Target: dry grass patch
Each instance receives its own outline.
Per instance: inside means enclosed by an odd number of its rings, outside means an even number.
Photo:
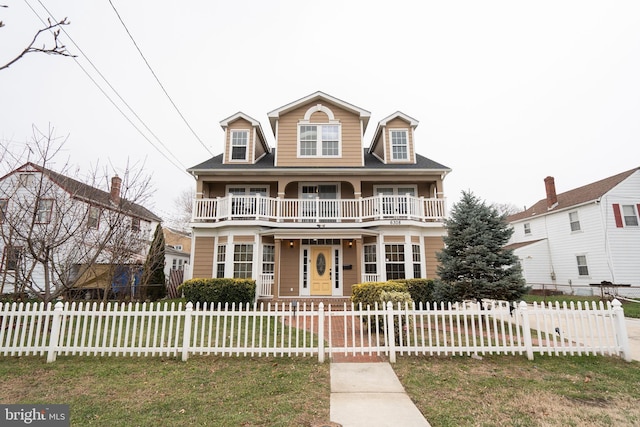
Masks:
[[[596,357],[547,357],[537,356],[534,362],[520,356],[491,356],[478,360],[462,357],[402,357],[394,367],[402,383],[418,407],[434,427],[443,426],[633,426],[640,425],[640,363],[627,363],[616,358]]]

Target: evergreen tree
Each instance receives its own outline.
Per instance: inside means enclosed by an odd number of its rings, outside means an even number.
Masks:
[[[166,294],[166,286],[164,270],[165,260],[165,242],[162,228],[159,223],[154,233],[154,236],[144,266],[141,284],[141,299],[149,299],[153,301],[163,298]]]
[[[445,221],[448,234],[444,238],[445,248],[437,254],[439,262],[438,271],[441,281],[440,287],[441,299],[456,301],[469,300],[493,299],[515,301],[528,291],[521,273],[521,269],[514,251],[503,249],[513,232],[506,221],[505,215],[500,215],[495,207],[488,206],[471,193],[463,191],[461,200],[453,206],[450,218]]]

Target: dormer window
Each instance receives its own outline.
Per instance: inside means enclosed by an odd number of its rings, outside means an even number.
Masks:
[[[393,160],[408,160],[408,131],[405,129],[402,130],[390,130],[391,147],[392,157]]]
[[[248,130],[232,130],[231,133],[231,161],[246,161],[247,159],[248,148],[249,132]]]
[[[299,126],[299,157],[336,157],[340,156],[340,125],[326,124],[310,125],[306,124]]]

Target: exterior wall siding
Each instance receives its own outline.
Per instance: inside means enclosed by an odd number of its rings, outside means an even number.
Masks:
[[[254,158],[254,148],[255,144],[253,128],[252,124],[245,119],[239,118],[228,125],[228,127],[225,133],[225,150],[224,155],[225,163],[252,163],[252,159]],[[249,133],[249,138],[247,150],[247,160],[243,162],[235,160],[231,161],[231,130],[247,130]]]
[[[194,236],[193,278],[209,278],[213,277],[214,255],[215,241],[215,237],[210,237]]]
[[[413,132],[410,126],[410,124],[403,120],[398,118],[396,118],[388,122],[384,130],[386,134],[386,138],[385,151],[386,155],[387,163],[414,163],[414,149]],[[391,129],[406,129],[408,133],[408,142],[407,140],[408,147],[407,154],[408,158],[405,160],[393,160],[391,150],[391,142],[390,133],[389,133]]]
[[[437,267],[439,263],[436,254],[444,248],[444,242],[442,237],[428,236],[424,238],[424,255],[426,266],[426,278],[431,279],[438,277],[437,272]]]
[[[281,243],[281,258],[279,261],[280,274],[279,295],[284,297],[291,296],[295,296],[299,295],[300,283],[300,272],[301,252],[298,241],[293,240],[295,245],[293,248],[289,247],[289,241],[284,239]]]

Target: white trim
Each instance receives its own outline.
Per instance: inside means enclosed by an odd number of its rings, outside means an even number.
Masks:
[[[249,151],[251,136],[251,129],[229,129],[229,162],[232,163],[237,162],[242,163],[246,163],[249,158]],[[245,133],[246,135],[245,155],[243,159],[233,159],[233,137],[234,133]],[[241,147],[240,145],[236,145],[236,147]],[[255,134],[255,127],[254,132]]]
[[[329,123],[336,124],[340,122],[335,119],[334,114],[331,109],[319,103],[318,104],[309,108],[305,113],[304,118],[301,122],[305,123],[309,123],[312,114],[316,112],[322,112],[327,115],[329,119]]]
[[[409,128],[390,128],[387,129],[389,137],[389,154],[391,158],[391,162],[406,162],[404,163],[410,162],[410,149],[409,132]],[[406,140],[406,158],[394,158],[393,147],[393,139],[391,136],[391,132],[403,132],[405,136]]]

